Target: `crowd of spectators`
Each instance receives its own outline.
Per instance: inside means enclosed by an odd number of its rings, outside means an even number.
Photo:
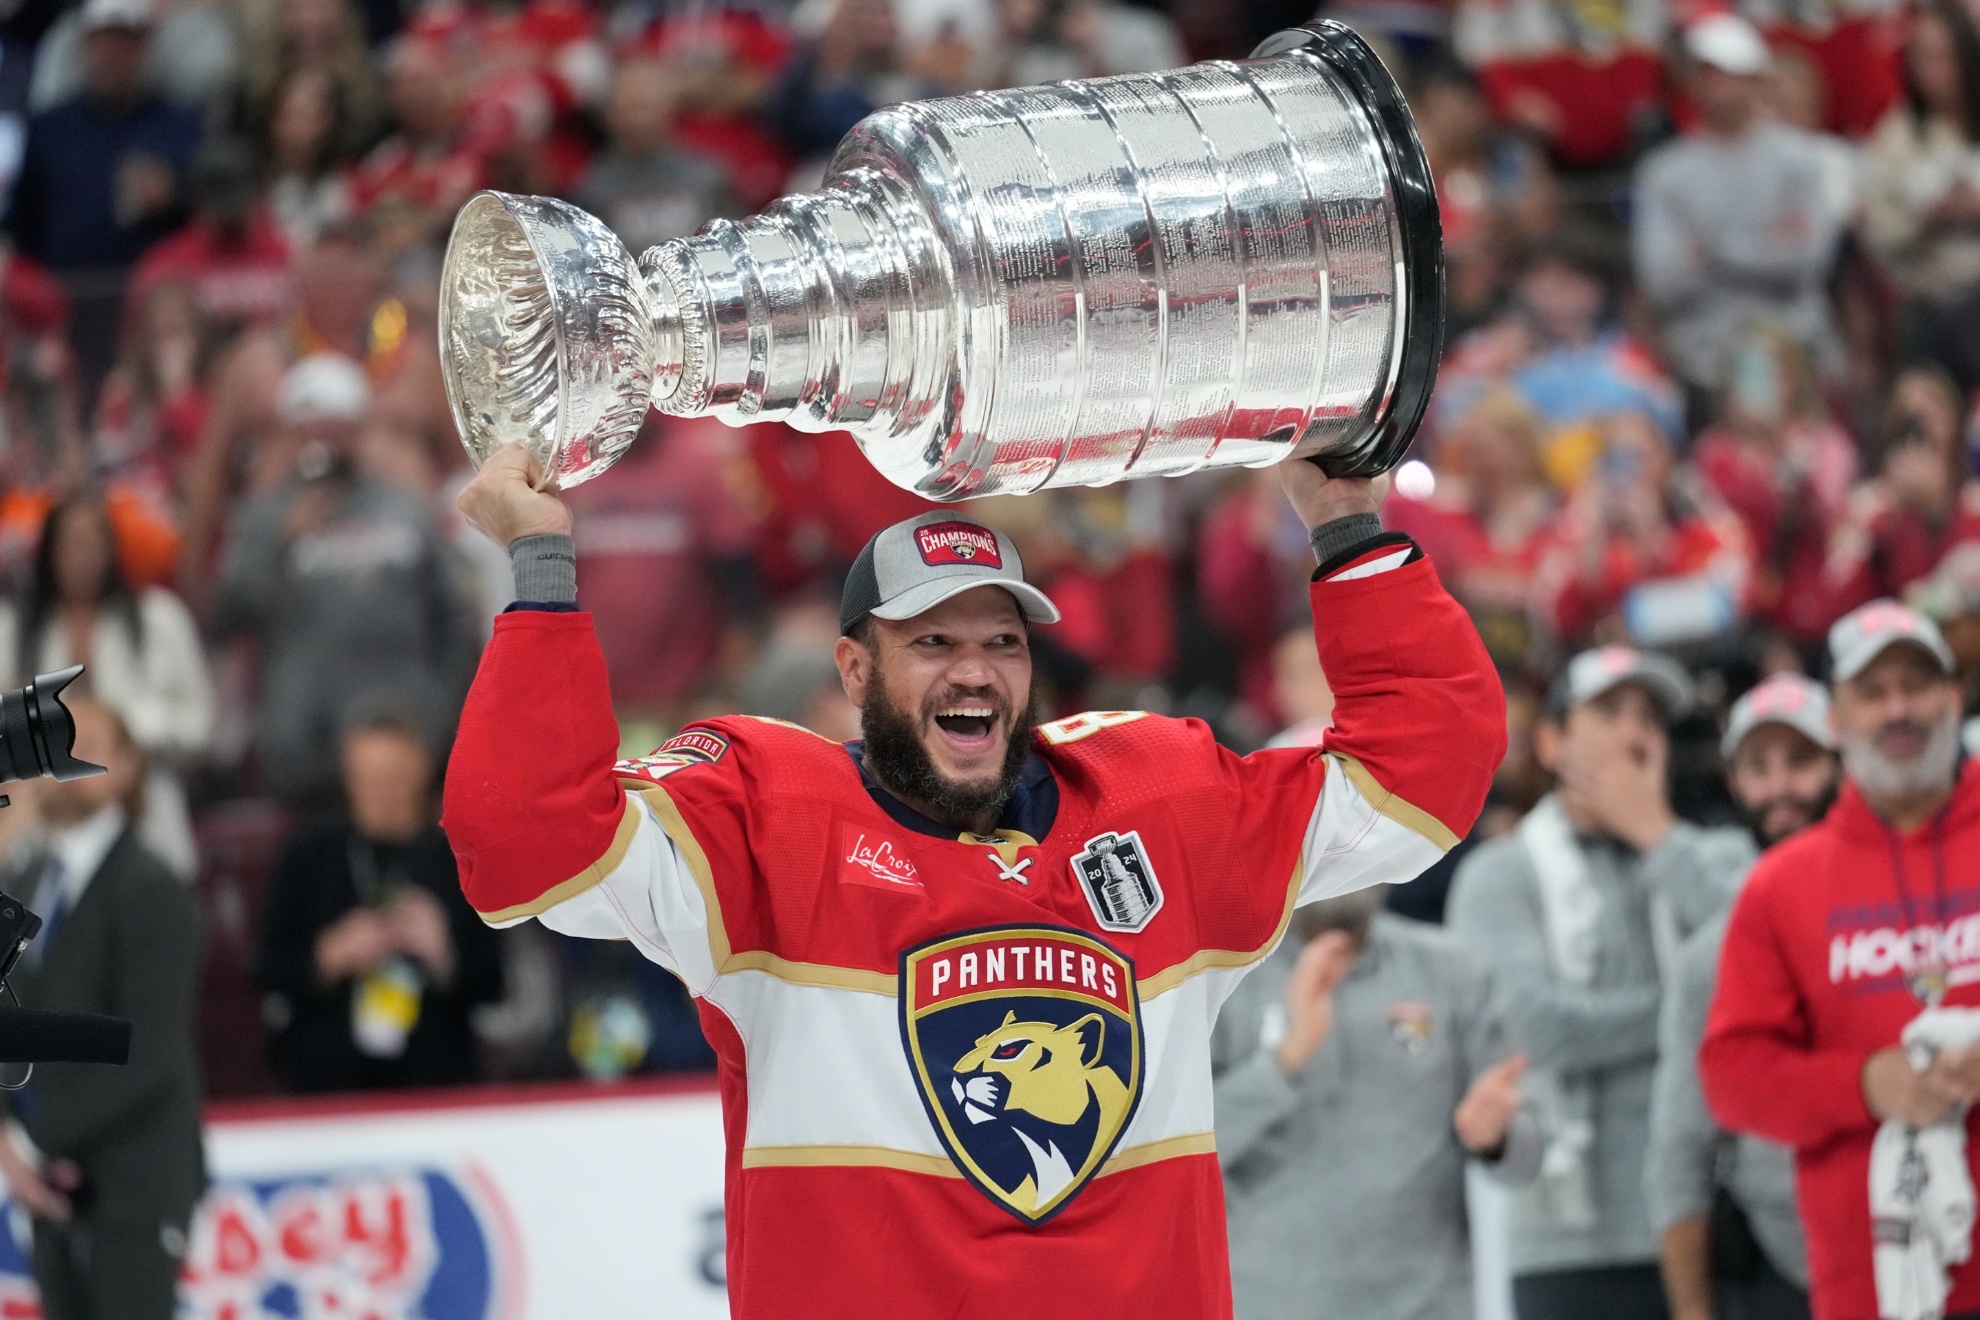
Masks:
[[[452,512],[465,470],[434,349],[440,250],[456,207],[477,187],[566,195],[603,217],[635,250],[815,183],[836,140],[866,112],[894,100],[1231,57],[1312,12],[1306,0],[801,0],[28,0],[0,22],[0,679],[79,662],[145,757],[141,837],[198,892],[208,915],[207,1069],[218,1092],[699,1067],[709,1058],[678,986],[622,951],[579,949],[533,927],[487,938],[466,921],[433,832],[433,777],[490,619],[508,600],[507,562]],[[1545,690],[1564,658],[1593,643],[1657,646],[1691,670],[1701,702],[1673,731],[1674,804],[1702,820],[1730,817],[1713,722],[1762,675],[1822,668],[1821,640],[1837,617],[1875,596],[1905,597],[1942,624],[1968,673],[1980,666],[1980,427],[1980,35],[1962,0],[1574,4],[1543,0],[1341,0],[1322,11],[1363,30],[1405,83],[1440,188],[1449,267],[1448,355],[1430,416],[1384,515],[1416,536],[1478,623],[1509,687],[1513,743],[1480,834],[1503,830],[1549,783],[1535,749]],[[847,437],[657,418],[609,477],[573,492],[585,604],[596,613],[629,752],[643,752],[695,715],[744,708],[856,736],[829,662],[840,576],[872,531],[919,508],[865,465]],[[1202,716],[1239,749],[1325,722],[1325,689],[1304,638],[1307,541],[1267,473],[1234,472],[983,502],[1066,616],[1037,639],[1043,710],[1138,707]],[[1438,919],[1449,867],[1395,901]],[[328,1041],[354,1012],[376,1029]],[[32,802],[5,829],[31,834]]]

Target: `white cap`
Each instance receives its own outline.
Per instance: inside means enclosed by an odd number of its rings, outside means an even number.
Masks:
[[[87,0],[81,9],[79,18],[81,31],[85,34],[112,28],[148,30],[155,24],[155,13],[151,0]]]
[[[1746,19],[1730,13],[1716,13],[1700,19],[1685,30],[1684,43],[1687,53],[1696,61],[1735,75],[1758,75],[1766,72],[1771,64],[1771,52],[1760,32]]]
[[[1694,700],[1694,690],[1685,670],[1669,658],[1655,652],[1614,645],[1583,651],[1572,658],[1551,687],[1547,708],[1550,719],[1563,720],[1572,708],[1593,700],[1623,683],[1636,683],[1650,694],[1666,721],[1678,720],[1690,710]]]
[[[1729,762],[1745,738],[1764,724],[1779,724],[1792,728],[1825,750],[1834,750],[1834,738],[1828,720],[1829,701],[1826,689],[1800,674],[1779,674],[1767,679],[1744,694],[1731,708],[1721,750]]]
[[[319,353],[294,365],[283,378],[278,397],[277,413],[280,424],[291,426],[323,421],[359,423],[365,415],[369,400],[369,385],[363,369],[349,357],[334,353]]]
[[[1949,679],[1955,671],[1954,657],[1936,625],[1924,616],[1897,601],[1887,598],[1871,601],[1839,619],[1830,629],[1828,640],[1834,681],[1843,682],[1853,679],[1889,647],[1907,643],[1926,653]]]

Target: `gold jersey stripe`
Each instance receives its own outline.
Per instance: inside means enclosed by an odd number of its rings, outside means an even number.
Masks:
[[[1387,790],[1356,758],[1331,751],[1328,755],[1336,761],[1353,784],[1376,811],[1424,837],[1442,852],[1449,852],[1459,841],[1459,837],[1432,814],[1410,803]]]
[[[479,913],[483,921],[491,925],[499,925],[540,914],[576,897],[601,883],[623,860],[636,834],[639,821],[639,805],[629,797],[611,844],[602,856],[578,874],[550,888],[531,901],[490,912]]]
[[[856,990],[891,997],[897,996],[897,975],[867,970],[793,961],[762,951],[750,951],[731,955],[719,968],[720,975],[749,970],[760,971],[789,984]]]
[[[1172,1137],[1117,1151],[1094,1177],[1098,1178],[1178,1157],[1200,1154],[1214,1154],[1216,1146],[1213,1132],[1203,1132]]]
[[[717,975],[721,974],[730,958],[731,950],[719,898],[706,854],[689,828],[677,805],[661,785],[648,783],[631,790],[650,808],[661,827],[673,842],[687,866],[704,903],[711,961]]]
[[[740,1163],[744,1169],[772,1167],[880,1167],[933,1176],[961,1179],[963,1175],[949,1157],[876,1146],[844,1145],[806,1145],[802,1146],[763,1146],[745,1147]]]

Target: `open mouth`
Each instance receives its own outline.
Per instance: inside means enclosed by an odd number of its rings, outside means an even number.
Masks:
[[[974,752],[988,747],[993,740],[996,727],[996,711],[987,704],[966,703],[941,709],[934,715],[934,722],[949,742],[959,750]]]

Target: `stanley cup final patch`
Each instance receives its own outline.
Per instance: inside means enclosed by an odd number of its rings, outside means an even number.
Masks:
[[[1137,932],[1145,928],[1162,906],[1164,895],[1137,831],[1103,833],[1087,841],[1083,851],[1071,859],[1072,869],[1100,925],[1108,930]]]
[[[1026,1224],[1045,1222],[1078,1195],[1109,1157],[1137,1107],[1143,1080],[1143,1040],[1132,961],[1088,934],[1064,928],[1015,926],[983,929],[939,938],[902,953],[900,973],[900,1019],[903,1041],[921,1098],[942,1144],[965,1177],[990,1200]]]

